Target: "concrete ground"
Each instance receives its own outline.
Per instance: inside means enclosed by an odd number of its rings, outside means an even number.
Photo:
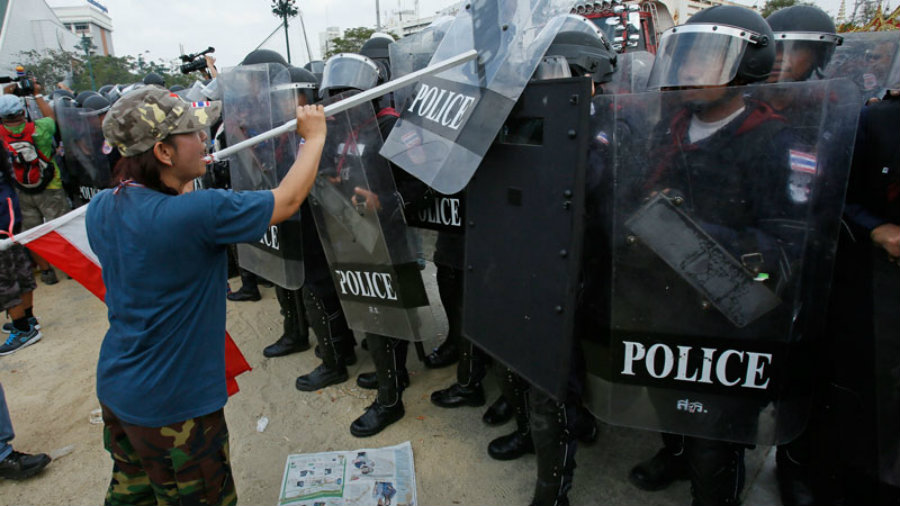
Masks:
[[[360,440],[349,435],[349,425],[373,401],[374,392],[358,389],[352,380],[358,373],[373,370],[367,353],[358,349],[360,362],[351,369],[351,381],[313,393],[302,393],[293,388],[295,377],[309,371],[318,364],[311,351],[276,359],[263,358],[262,349],[281,335],[281,320],[273,289],[263,288],[262,302],[228,303],[228,329],[255,370],[239,377],[241,392],[231,398],[225,410],[231,433],[232,459],[240,504],[275,505],[286,458],[290,454],[386,446],[409,440],[414,451],[419,504],[428,505],[522,505],[530,500],[535,477],[535,459],[533,454],[512,462],[495,462],[485,452],[489,440],[513,431],[513,422],[501,427],[486,427],[480,420],[485,408],[440,409],[429,402],[430,392],[450,385],[455,380],[455,368],[425,370],[412,352],[408,361],[413,383],[404,395],[406,417],[375,437]],[[102,503],[112,464],[102,445],[102,426],[90,423],[90,412],[99,406],[94,393],[94,375],[100,342],[107,328],[105,306],[75,282],[62,276],[59,285],[39,287],[36,293],[36,313],[43,323],[44,340],[0,359],[0,375],[17,435],[14,443],[17,450],[52,452],[59,456],[41,475],[23,482],[0,481],[0,505],[73,505]],[[662,492],[649,493],[637,490],[626,479],[632,465],[653,455],[661,442],[654,433],[600,424],[601,434],[596,444],[578,449],[574,487],[569,496],[574,505],[607,504],[621,506],[690,504],[689,483],[681,482]],[[774,449],[763,446],[747,453],[746,506],[779,505],[774,478]],[[433,264],[423,272],[442,333],[447,328],[439,306]],[[499,394],[491,375],[486,382],[489,403]],[[264,415],[270,420],[265,432],[256,432],[257,420]],[[439,334],[426,348],[434,346],[443,337]]]

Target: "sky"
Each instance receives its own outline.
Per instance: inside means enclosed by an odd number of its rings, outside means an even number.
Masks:
[[[280,26],[280,19],[271,14],[271,0],[97,0],[108,8],[113,26],[113,46],[118,56],[144,54],[152,60],[163,59],[167,61],[178,57],[182,44],[185,52],[194,53],[213,45],[218,68],[222,69],[238,64],[243,57],[264,41],[275,29],[279,30],[264,47],[275,50],[286,56],[283,30]],[[319,34],[332,25],[343,29],[364,26],[374,27],[376,22],[375,0],[298,0],[298,4],[301,10],[314,60],[319,58]],[[299,18],[289,19],[289,30],[292,63],[301,65],[309,61]],[[398,7],[412,11],[415,0],[379,0],[383,23]],[[432,15],[438,10],[459,3],[453,0],[419,0],[419,12],[422,17]],[[81,4],[84,0],[46,0],[50,6]]]
[[[278,18],[271,14],[271,0],[98,0],[109,9],[113,25],[113,45],[118,56],[144,54],[145,59],[170,61],[178,56],[182,45],[185,52],[193,53],[213,45],[218,67],[222,69],[236,65],[248,53],[257,47],[277,28],[277,33],[263,46],[286,55],[283,32]],[[344,29],[362,26],[374,27],[376,20],[376,0],[299,0],[313,58],[319,60],[319,34],[332,25]],[[289,22],[292,64],[301,65],[309,60],[304,42],[299,18],[292,18]],[[416,0],[379,0],[383,23],[398,9],[412,10]],[[437,10],[456,4],[457,0],[419,0],[419,12],[422,17],[434,14]],[[815,0],[816,4],[835,16],[841,0]],[[48,0],[50,6],[80,4],[84,0]],[[756,0],[738,0],[752,6]],[[854,0],[847,0],[849,6]]]

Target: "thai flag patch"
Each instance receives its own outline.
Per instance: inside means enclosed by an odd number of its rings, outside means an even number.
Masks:
[[[815,155],[797,150],[790,150],[790,166],[793,171],[801,172],[809,174],[815,174],[817,171],[817,159]]]
[[[607,134],[603,130],[596,135],[596,140],[602,144],[607,145],[609,144],[609,139]]]
[[[191,102],[191,107],[194,108],[203,108],[208,107],[210,106],[210,102],[206,101],[199,101],[197,102]]]

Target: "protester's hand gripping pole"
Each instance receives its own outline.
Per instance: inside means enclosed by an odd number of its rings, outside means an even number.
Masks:
[[[473,49],[447,59],[378,86],[369,90],[364,91],[325,107],[324,112],[327,117],[349,109],[366,102],[373,100],[403,87],[413,84],[423,77],[429,76],[460,65],[477,57],[477,51]],[[224,160],[237,152],[296,129],[296,119],[293,119],[280,126],[211,154],[206,159],[208,163]]]

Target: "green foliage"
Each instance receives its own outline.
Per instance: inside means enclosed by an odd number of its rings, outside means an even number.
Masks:
[[[204,78],[198,73],[183,75],[176,66],[170,65],[161,60],[155,61],[144,60],[143,56],[100,56],[91,54],[90,59],[93,68],[94,80],[97,88],[105,84],[127,84],[139,81],[149,72],[155,72],[164,77],[167,86],[178,84],[189,87],[195,80]],[[44,85],[45,90],[49,92],[56,88],[56,83],[63,82],[71,78],[69,86],[78,91],[91,89],[91,82],[87,64],[87,57],[79,46],[78,51],[48,50],[40,52],[33,50],[20,52],[20,63]]]
[[[797,5],[815,5],[815,3],[798,0],[767,0],[762,8],[760,14],[765,18],[780,9]]]
[[[335,54],[342,53],[357,53],[365,42],[375,33],[375,29],[364,27],[358,27],[349,29],[345,31],[343,37],[333,39],[328,45],[324,58],[325,59]],[[397,39],[396,35],[388,32],[388,34]]]

